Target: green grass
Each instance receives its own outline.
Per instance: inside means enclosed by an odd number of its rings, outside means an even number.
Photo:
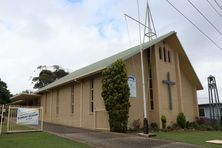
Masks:
[[[5,134],[1,136],[0,137],[0,147],[5,148],[90,148],[90,147],[84,144],[79,143],[69,140],[53,135],[43,132],[32,132],[30,133],[25,133],[9,134]]]
[[[207,143],[204,141],[219,139],[217,140],[222,140],[222,131],[185,131],[183,132],[159,132],[155,134],[158,136],[154,137],[158,139],[169,140],[174,141],[187,143],[199,145],[211,148],[217,148],[222,147],[222,145],[219,145]]]

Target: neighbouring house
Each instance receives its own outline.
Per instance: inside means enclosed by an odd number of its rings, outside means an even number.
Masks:
[[[199,104],[199,117],[203,117],[211,119],[210,118],[210,107],[209,103],[207,104]],[[220,110],[222,116],[222,103],[220,103]],[[214,106],[214,111],[216,114],[216,109]]]
[[[40,100],[41,104],[44,108],[44,121],[58,124],[91,129],[109,129],[108,116],[105,107],[103,99],[101,95],[102,89],[101,76],[101,72],[117,60],[122,59],[125,63],[129,79],[130,93],[131,91],[130,100],[131,106],[129,112],[128,127],[133,127],[133,121],[140,119],[142,124],[143,118],[143,107],[142,86],[141,69],[140,46],[138,45],[117,54],[75,71],[64,77],[38,90],[34,93],[41,96]],[[183,112],[186,116],[187,120],[193,121],[199,116],[197,100],[197,91],[203,89],[202,85],[199,80],[181,44],[175,32],[171,32],[143,44],[143,55],[145,76],[145,80],[147,104],[146,103],[149,124],[152,123],[156,123],[161,129],[161,115],[165,115],[167,119],[167,125],[170,125],[176,122],[176,118],[179,112]]]

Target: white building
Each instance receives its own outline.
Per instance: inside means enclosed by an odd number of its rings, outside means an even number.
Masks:
[[[209,104],[200,104],[198,105],[199,107],[199,117],[203,117],[210,118],[210,109]],[[222,103],[220,103],[220,109],[222,115]],[[214,109],[216,113],[216,108],[214,108]]]

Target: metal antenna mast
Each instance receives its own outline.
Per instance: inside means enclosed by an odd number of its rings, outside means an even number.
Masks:
[[[221,107],[220,103],[219,96],[217,88],[216,81],[215,77],[211,75],[211,76],[208,77],[208,86],[209,100],[210,116],[211,122],[216,122],[214,121],[218,122],[218,126],[219,125],[222,119],[221,110],[220,112]]]
[[[145,23],[142,23],[140,20],[140,13],[139,0],[137,0],[138,18],[138,20],[126,14],[124,14],[125,16],[126,17],[138,23],[139,27],[139,32],[140,46],[141,64],[142,83],[143,93],[143,100],[144,118],[144,134],[148,134],[148,123],[147,108],[146,104],[147,104],[146,94],[145,90],[146,90],[145,86],[144,71],[143,51],[143,43],[144,43],[146,38],[148,38],[148,41],[152,40],[155,36],[155,39],[157,36],[156,31],[154,26],[154,22],[152,16],[148,1],[149,0],[147,0],[146,7],[145,19]],[[145,27],[144,28],[143,39],[142,41],[141,30],[141,26]],[[151,50],[150,48],[148,52],[151,52]]]

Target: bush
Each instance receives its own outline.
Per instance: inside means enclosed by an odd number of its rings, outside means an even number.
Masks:
[[[113,63],[110,67],[105,69],[102,73],[102,96],[104,100],[105,106],[108,113],[109,117],[110,130],[116,132],[125,132],[127,131],[127,127],[129,114],[129,109],[130,105],[129,100],[130,92],[128,84],[128,78],[126,68],[124,62],[121,60],[117,60],[117,61]]]
[[[136,120],[133,120],[133,129],[135,130],[139,130],[140,129],[141,123],[140,119]]]
[[[166,127],[166,123],[167,121],[166,116],[162,115],[161,117],[162,127],[163,128],[165,129]]]
[[[151,131],[152,130],[157,131],[158,130],[158,126],[157,123],[154,122],[150,124]]]
[[[177,123],[179,126],[179,127],[184,129],[186,126],[186,118],[184,114],[184,112],[183,114],[182,112],[178,114],[177,119]]]
[[[206,118],[196,118],[196,123],[199,124],[209,124],[211,122]]]
[[[197,122],[191,122],[187,121],[186,124],[186,128],[191,129],[196,129],[198,125]]]

